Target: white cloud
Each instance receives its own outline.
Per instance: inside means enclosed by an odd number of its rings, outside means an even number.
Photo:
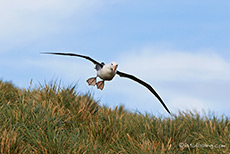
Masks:
[[[65,19],[71,16],[74,16],[73,20],[79,20],[79,18],[83,18],[87,17],[87,15],[91,14],[101,7],[104,3],[104,0],[95,0],[91,1],[77,0],[78,1],[72,0],[38,0],[40,1],[22,0],[18,1],[14,0],[9,0],[5,1],[0,1],[0,31],[1,37],[0,41],[1,49],[1,53],[5,49],[19,45],[24,43],[28,41],[31,41],[39,37],[44,36],[42,37],[48,36],[54,33],[60,33],[65,26]],[[79,26],[83,24],[79,22]],[[78,27],[75,27],[76,30]]]
[[[120,61],[121,67],[125,71],[136,74],[148,80],[161,80],[166,81],[164,80],[171,81],[175,80],[178,81],[187,81],[191,80],[196,81],[203,80],[207,81],[208,80],[230,80],[230,62],[225,60],[225,59],[213,51],[209,52],[205,51],[195,52],[195,53],[183,51],[169,51],[162,49],[159,51],[154,53],[155,49],[149,49],[135,54],[133,53],[129,53],[123,54]]]
[[[229,101],[227,92],[225,92],[230,81],[230,62],[222,57],[216,52],[212,51],[208,52],[208,50],[192,52],[167,50],[159,49],[154,53],[155,49],[149,49],[137,53],[133,52],[122,54],[121,59],[117,61],[119,64],[119,70],[132,74],[140,78],[152,85],[161,96],[171,111],[176,112],[179,110],[191,110],[195,109],[201,112],[203,109],[207,112],[215,110],[221,113],[225,112],[226,105],[230,108],[229,104],[224,103]],[[167,115],[162,106],[154,103],[159,103],[158,100],[153,98],[152,94],[139,85],[132,85],[136,84],[131,81],[121,79],[113,81],[111,90],[115,93],[125,93],[126,97],[126,105],[130,108],[137,106],[143,111],[149,112],[154,111],[153,108],[157,108],[160,113]],[[226,104],[221,106],[220,104]]]

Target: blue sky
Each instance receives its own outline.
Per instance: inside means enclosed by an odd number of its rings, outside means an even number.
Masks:
[[[131,111],[136,111],[167,115],[160,103],[143,87],[130,80],[116,77],[113,82],[106,82],[105,89],[100,91],[93,87],[88,87],[85,80],[96,74],[91,63],[82,59],[69,57],[45,55],[40,55],[39,51],[50,51],[73,52],[88,55],[97,60],[107,63],[114,61],[119,64],[118,70],[133,74],[151,84],[161,96],[171,111],[176,114],[180,110],[195,109],[199,111],[213,111],[220,115],[229,115],[230,101],[229,97],[230,85],[230,29],[230,18],[229,1],[184,1],[180,0],[168,1],[154,1],[146,0],[140,1],[132,0],[114,0],[110,1],[100,0],[85,1],[81,0],[42,0],[38,1],[22,0],[20,2],[9,0],[0,2],[0,78],[4,81],[11,81],[16,85],[22,88],[28,88],[30,80],[33,79],[33,85],[57,79],[62,81],[63,87],[78,82],[78,91],[85,93],[90,90],[96,99],[100,99],[101,103],[111,107],[118,105],[123,105]]]

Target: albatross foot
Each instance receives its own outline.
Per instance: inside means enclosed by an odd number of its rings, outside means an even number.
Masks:
[[[88,85],[91,86],[89,85],[94,86],[96,85],[96,77],[91,77],[93,78],[89,78],[87,81]]]
[[[103,90],[104,86],[104,81],[100,81],[96,83],[98,89]]]

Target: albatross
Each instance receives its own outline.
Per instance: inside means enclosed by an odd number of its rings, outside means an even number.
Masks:
[[[88,85],[90,86],[94,86],[96,85],[98,89],[103,90],[105,81],[109,81],[113,79],[116,74],[122,77],[128,78],[137,82],[147,88],[160,102],[168,113],[171,114],[169,110],[161,98],[158,94],[152,87],[152,86],[147,83],[144,81],[134,76],[117,70],[118,66],[119,65],[115,62],[112,62],[108,64],[106,64],[103,62],[100,63],[88,56],[72,53],[67,53],[49,52],[41,52],[41,54],[51,54],[56,55],[73,56],[80,57],[88,60],[95,64],[95,68],[97,72],[97,73],[96,77],[92,77],[87,80]],[[101,78],[103,80],[97,82],[97,77]]]

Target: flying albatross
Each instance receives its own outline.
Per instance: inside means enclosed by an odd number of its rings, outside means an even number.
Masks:
[[[121,77],[125,77],[133,80],[141,84],[151,91],[154,96],[158,99],[169,114],[171,113],[161,98],[153,88],[147,83],[141,80],[134,76],[117,70],[118,64],[114,62],[108,63],[110,64],[100,63],[93,59],[91,57],[73,53],[66,53],[48,52],[41,52],[41,54],[52,54],[57,55],[74,56],[84,58],[90,61],[95,64],[95,68],[97,71],[97,76],[95,77],[89,78],[87,81],[88,85],[94,86],[96,85],[98,89],[103,90],[104,86],[104,81],[109,81],[113,79],[116,74],[117,74]],[[103,80],[102,81],[96,82],[96,78],[99,77]]]

